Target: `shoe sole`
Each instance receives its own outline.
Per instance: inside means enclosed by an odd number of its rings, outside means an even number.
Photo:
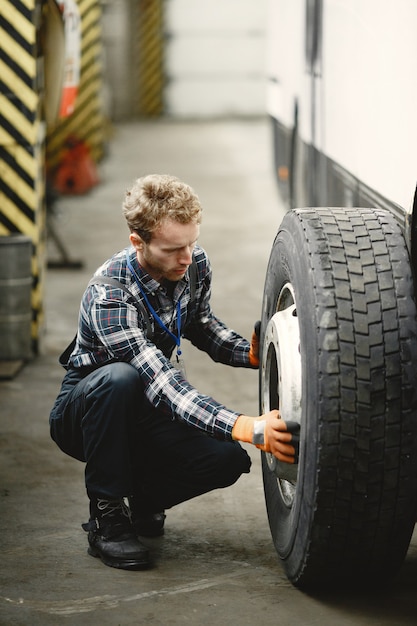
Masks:
[[[137,534],[139,537],[152,538],[159,537],[164,535],[164,528],[160,528],[162,529],[140,532],[140,529],[137,529]]]
[[[149,558],[145,558],[142,560],[135,559],[129,560],[122,560],[122,561],[105,557],[95,550],[90,546],[87,551],[89,555],[95,558],[99,558],[104,564],[110,567],[132,571],[147,569],[149,568],[151,564]]]

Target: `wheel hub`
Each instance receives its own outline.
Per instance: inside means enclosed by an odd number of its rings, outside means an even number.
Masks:
[[[291,284],[287,283],[283,288],[278,299],[276,312],[269,321],[265,334],[263,350],[262,402],[264,413],[278,408],[282,419],[301,422],[302,377],[301,370],[300,335],[294,292]],[[269,470],[275,473],[280,484],[283,499],[290,505],[294,496],[298,466],[280,462],[271,454],[266,454]]]

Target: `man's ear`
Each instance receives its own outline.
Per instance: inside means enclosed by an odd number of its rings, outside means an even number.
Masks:
[[[138,251],[142,250],[143,248],[144,243],[142,239],[139,235],[139,234],[135,232],[131,232],[129,238],[130,241],[134,248]]]

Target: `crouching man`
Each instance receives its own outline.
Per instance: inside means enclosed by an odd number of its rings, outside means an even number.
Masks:
[[[214,315],[210,307],[211,271],[207,254],[197,243],[202,211],[198,197],[189,186],[172,176],[150,175],[138,179],[125,194],[123,210],[130,232],[130,246],[114,255],[97,270],[82,298],[76,339],[61,357],[66,373],[50,417],[51,436],[63,451],[85,463],[85,482],[90,505],[89,521],[82,526],[88,532],[89,552],[108,566],[130,570],[145,568],[150,564],[149,551],[138,538],[163,534],[166,509],[212,490],[229,486],[250,469],[250,458],[238,441],[251,443],[288,463],[294,462],[295,444],[287,425],[275,411],[259,417],[246,416],[197,391],[187,380],[181,365],[181,341],[184,337],[217,362],[237,367],[258,368],[258,338],[254,331],[251,343],[230,329]]]

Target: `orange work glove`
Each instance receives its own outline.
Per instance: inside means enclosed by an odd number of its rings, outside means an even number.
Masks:
[[[260,330],[261,322],[257,321],[255,324],[251,339],[249,355],[249,361],[252,366],[256,368],[259,367],[259,344]]]
[[[232,439],[253,444],[258,448],[266,452],[272,453],[278,460],[291,464],[298,462],[299,444],[299,424],[291,421],[286,422],[280,418],[278,410],[274,410],[257,418],[244,415],[240,415],[236,421],[232,431]]]

